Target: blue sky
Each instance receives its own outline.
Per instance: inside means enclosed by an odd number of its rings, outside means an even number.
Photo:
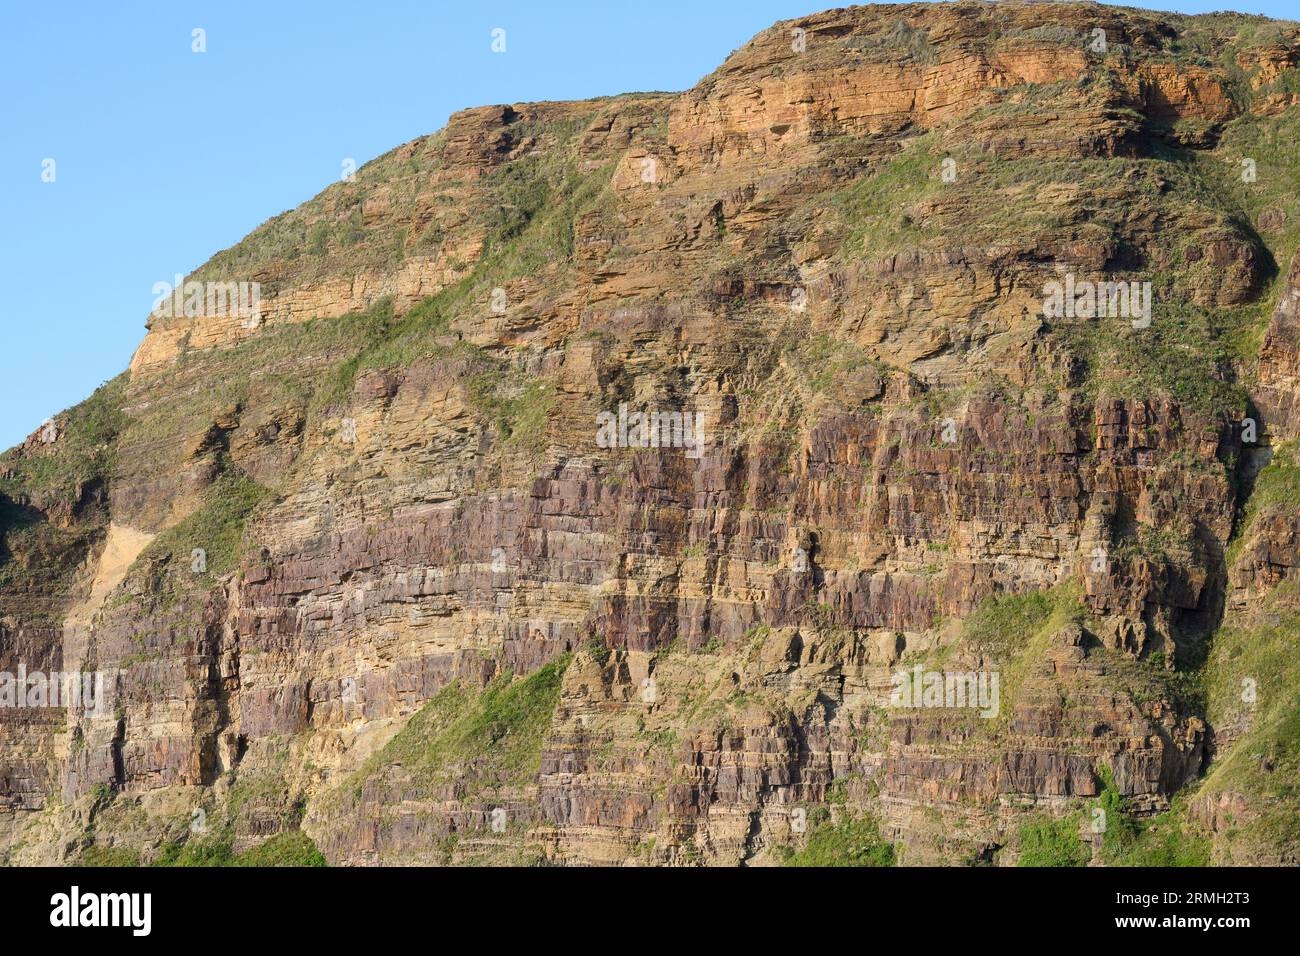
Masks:
[[[143,334],[154,283],[191,270],[274,215],[307,199],[338,178],[344,158],[363,162],[443,125],[452,111],[475,105],[687,88],[770,23],[841,4],[828,0],[693,0],[483,3],[389,0],[299,3],[82,0],[66,4],[8,3],[0,30],[0,129],[0,274],[4,290],[0,315],[0,449],[8,447],[124,369]],[[1225,8],[1295,17],[1294,0],[1184,0],[1142,5],[1193,13]],[[506,29],[506,54],[493,54],[491,32]],[[191,52],[193,29],[206,30],[206,53]],[[54,159],[54,182],[42,182],[44,160]]]

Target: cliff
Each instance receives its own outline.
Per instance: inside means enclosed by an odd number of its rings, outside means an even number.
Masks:
[[[0,845],[11,863],[221,860],[273,844],[338,863],[600,863],[604,864],[1300,862],[1300,588],[1300,312],[1300,26],[1230,13],[1192,17],[1082,4],[961,4],[848,7],[773,25],[688,92],[476,108],[378,159],[209,260],[189,281],[259,284],[258,314],[208,307],[156,311],[128,371],[0,460],[0,670],[106,674],[108,707],[0,707]],[[993,676],[997,698],[978,707],[897,705],[900,673]],[[1051,284],[1150,283],[1147,312],[1047,307]],[[654,444],[638,441],[641,412],[678,416]]]

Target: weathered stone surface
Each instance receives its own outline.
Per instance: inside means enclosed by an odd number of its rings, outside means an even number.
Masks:
[[[202,279],[241,274],[264,285],[261,323],[230,316],[154,317],[124,383],[109,469],[58,494],[29,479],[69,446],[31,439],[5,461],[6,588],[0,595],[0,667],[93,667],[111,675],[113,707],[97,715],[0,714],[0,842],[17,861],[74,858],[88,827],[154,855],[200,805],[227,814],[238,847],[300,825],[333,863],[773,863],[806,838],[805,815],[828,807],[877,816],[907,863],[990,860],[1029,812],[1064,812],[1098,796],[1106,773],[1136,815],[1161,813],[1245,727],[1215,727],[1157,678],[1201,652],[1220,621],[1296,578],[1300,523],[1284,506],[1240,527],[1254,454],[1221,390],[1250,376],[1266,443],[1297,437],[1300,258],[1295,259],[1254,367],[1216,367],[1177,337],[1193,319],[1167,311],[1145,340],[1123,319],[1047,320],[1043,284],[1058,276],[1173,275],[1160,292],[1207,316],[1258,303],[1273,253],[1231,204],[1209,202],[1155,158],[1165,150],[1211,149],[1240,116],[1227,71],[1176,55],[1184,19],[1082,4],[962,4],[838,9],[773,26],[686,93],[470,109],[262,228],[195,274]],[[386,746],[457,693],[470,701],[559,660],[566,669],[524,773],[488,766],[518,728],[491,722],[484,751],[450,754],[431,780],[415,755]],[[891,705],[895,674],[919,662],[1006,678],[997,715]],[[613,447],[598,440],[597,416],[623,407],[700,414],[702,447]],[[1070,614],[995,652],[965,630],[991,598],[1047,594]],[[1295,67],[1294,46],[1269,42],[1238,61],[1260,91]],[[1194,811],[1216,833],[1239,804],[1219,794]],[[1281,200],[1258,227],[1276,238],[1298,214]],[[1169,388],[1170,368],[1187,362],[1202,389]],[[115,826],[124,807],[146,813],[144,832]],[[1204,42],[1226,56],[1230,38],[1211,23]],[[1111,53],[1089,51],[1091,30],[1105,29]],[[209,551],[210,571],[191,564],[192,547]],[[950,183],[939,162],[962,156]]]

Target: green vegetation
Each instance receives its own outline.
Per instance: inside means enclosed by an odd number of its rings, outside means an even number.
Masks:
[[[843,251],[850,254],[878,254],[916,246],[938,237],[939,233],[917,222],[910,210],[913,206],[935,195],[943,185],[940,164],[943,155],[934,148],[937,140],[932,133],[912,139],[903,150],[884,164],[879,170],[858,179],[852,185],[830,197],[831,204],[849,227]]]
[[[232,780],[224,801],[205,809],[207,829],[201,836],[189,832],[187,819],[176,838],[162,845],[150,865],[160,867],[238,867],[325,866],[326,862],[311,839],[300,830],[305,808],[305,798],[291,788],[280,771],[268,771],[250,775],[239,775]],[[247,832],[250,824],[265,828],[269,820],[278,824],[276,835],[239,853],[235,852],[236,835]]]
[[[587,116],[539,126],[533,132],[554,141],[520,158],[491,169],[483,184],[493,200],[487,204],[484,254],[464,278],[421,303],[399,321],[392,318],[391,304],[377,305],[366,326],[364,344],[357,357],[339,367],[335,377],[348,385],[359,368],[404,367],[443,348],[431,340],[446,333],[454,319],[475,306],[487,311],[489,293],[512,279],[570,260],[574,250],[574,223],[580,211],[590,206],[606,187],[613,170],[612,165],[580,175],[570,143],[591,118]]]
[[[311,839],[298,829],[279,833],[257,846],[238,854],[234,853],[232,840],[228,835],[165,845],[152,865],[158,867],[323,867],[328,864]]]
[[[798,336],[786,349],[783,357],[795,369],[800,379],[814,395],[821,395],[836,386],[843,387],[844,383],[874,374],[879,377],[885,367],[870,358],[861,347],[826,334],[809,332]]]
[[[1300,135],[1300,112],[1293,108],[1277,115],[1264,117],[1247,112],[1226,125],[1214,154],[1192,153],[1192,159],[1207,180],[1214,182],[1220,195],[1231,201],[1247,222],[1260,223],[1264,212],[1295,210],[1300,203],[1300,155],[1294,147]],[[1269,247],[1278,263],[1284,265],[1300,242],[1300,218],[1292,213],[1264,221],[1260,229],[1260,238]],[[1300,82],[1300,70],[1293,69],[1283,73],[1277,84],[1284,87]],[[1254,160],[1254,182],[1243,181],[1242,159]],[[1276,302],[1278,288],[1276,282],[1263,298],[1270,303]],[[1266,95],[1270,90],[1266,87],[1256,95]]]
[[[223,375],[202,401],[150,408],[147,427],[153,438],[173,440],[203,427],[216,407],[296,405],[315,415],[346,402],[358,374],[369,369],[397,369],[432,361],[457,363],[452,373],[468,383],[471,402],[500,430],[505,448],[534,455],[545,444],[545,429],[553,403],[546,383],[519,373],[515,364],[460,340],[453,328],[457,322],[489,314],[493,290],[506,288],[512,279],[564,267],[573,259],[575,219],[604,200],[614,164],[579,173],[576,140],[604,105],[593,103],[585,114],[513,124],[510,135],[534,146],[518,158],[490,168],[479,185],[483,197],[471,210],[486,233],[483,254],[463,277],[398,318],[389,299],[343,317],[267,329],[256,337],[222,353]],[[418,236],[406,222],[387,235],[366,236],[359,212],[364,199],[380,184],[400,195],[427,179],[436,166],[442,140],[441,133],[407,150],[396,150],[365,166],[353,181],[340,183],[293,212],[277,218],[200,270],[201,275],[244,272],[271,259],[307,256],[320,261],[295,265],[306,277],[338,270],[340,256],[354,269],[365,263],[378,266],[400,258],[411,244],[425,248],[440,241],[437,221]],[[182,356],[176,378],[182,379],[209,358]],[[270,367],[283,371],[279,376],[265,375]],[[437,187],[459,190],[463,183]]]
[[[136,851],[123,847],[112,847],[93,844],[84,850],[76,862],[78,866],[112,868],[132,868],[140,865],[140,857]]]
[[[1300,859],[1300,585],[1290,581],[1277,587],[1266,603],[1252,611],[1248,619],[1235,621],[1216,632],[1205,670],[1209,701],[1208,716],[1212,726],[1244,726],[1244,732],[1215,762],[1199,794],[1237,793],[1247,796],[1254,810],[1223,835],[1235,863]]]
[[[572,257],[575,247],[574,226],[579,213],[595,204],[613,173],[612,163],[585,174],[577,172],[577,158],[557,148],[543,154],[533,154],[495,170],[489,182],[496,195],[498,204],[489,223],[489,238],[484,257],[491,266],[490,274],[501,282],[534,273],[554,263],[564,262]]]
[[[996,594],[989,597],[963,623],[963,641],[1002,660],[1011,658],[1027,646],[1031,638],[1048,623],[1057,605],[1056,597],[1052,593],[1036,591],[1023,594]]]
[[[870,816],[856,819],[845,818],[838,823],[826,821],[815,824],[809,833],[806,846],[789,857],[784,865],[794,867],[888,867],[896,864],[896,848],[880,836],[878,824]]]
[[[327,862],[310,838],[299,830],[283,832],[235,857],[232,865],[244,867],[327,867]]]
[[[1110,768],[1102,768],[1103,792],[1094,807],[1105,813],[1100,819],[1104,824],[1101,854],[1101,861],[1110,866],[1140,866],[1193,867],[1209,865],[1210,848],[1208,836],[1186,820],[1185,805],[1179,805],[1153,818],[1136,820],[1129,812],[1129,802],[1119,794]]]
[[[272,809],[280,822],[287,828],[296,828],[300,824],[305,810],[304,801],[301,796],[294,798],[287,782],[280,772],[264,772],[256,774],[241,774],[233,781],[228,794],[225,809],[228,822],[227,828],[233,827],[241,818],[254,812],[263,817]]]
[[[163,846],[159,855],[151,864],[156,867],[220,867],[233,865],[235,857],[233,850],[233,841],[228,835],[204,840],[188,840],[182,843],[170,843]]]
[[[364,367],[363,363],[369,351],[390,338],[398,324],[393,312],[391,297],[384,297],[362,311],[350,313],[338,319],[318,320],[303,327],[302,332],[308,336],[315,331],[314,325],[332,328],[336,326],[346,328],[353,352],[346,360],[337,364],[323,377],[320,386],[311,394],[311,408],[316,409],[342,401],[347,397],[357,373]]]
[[[1275,447],[1273,456],[1268,465],[1258,474],[1250,499],[1250,508],[1255,511],[1276,506],[1292,509],[1300,509],[1300,463],[1297,459],[1297,448],[1295,443],[1285,443]]]
[[[991,720],[972,720],[971,725],[975,732],[996,732],[1006,727],[1014,710],[1015,702],[1025,679],[1047,650],[1053,637],[1069,623],[1082,623],[1086,618],[1086,610],[1080,601],[1080,590],[1075,583],[1069,582],[1048,592],[1031,592],[1019,595],[996,594],[988,598],[963,624],[961,643],[989,656],[1000,668],[999,709],[997,717]]]
[[[54,419],[53,441],[9,450],[0,456],[0,616],[19,609],[28,621],[54,620],[60,616],[57,605],[106,520],[106,510],[97,504],[109,492],[118,436],[128,420],[122,409],[127,377],[124,373],[99,388],[91,397]],[[77,520],[70,524],[48,520],[50,512]]]
[[[401,227],[385,232],[368,232],[363,222],[363,206],[380,189],[399,203],[409,203],[428,187],[440,167],[440,147],[446,135],[442,132],[396,148],[359,168],[351,180],[340,181],[302,205],[269,220],[236,245],[219,253],[192,275],[196,280],[219,279],[235,275],[248,276],[263,271],[272,262],[289,261],[308,278],[326,275],[346,262],[356,271],[388,265],[392,260]],[[455,184],[445,184],[441,189],[450,190]]]
[[[477,374],[469,383],[470,398],[483,415],[493,423],[507,448],[516,448],[536,454],[545,448],[546,429],[555,400],[553,389],[546,382],[528,381],[518,384],[513,376],[494,371]]]
[[[1240,414],[1246,392],[1236,377],[1242,363],[1253,358],[1281,289],[1277,262],[1285,263],[1300,242],[1300,218],[1285,213],[1300,201],[1300,161],[1291,147],[1300,134],[1300,117],[1294,109],[1274,118],[1246,114],[1228,123],[1216,150],[1188,149],[1154,135],[1146,115],[1114,105],[1122,80],[1109,65],[1078,80],[1023,85],[990,94],[993,102],[977,107],[942,138],[937,131],[911,138],[903,148],[832,197],[831,210],[842,232],[842,257],[877,256],[945,245],[956,235],[966,244],[1058,242],[1063,238],[1112,250],[1103,275],[1110,281],[1152,281],[1153,324],[1136,330],[1124,319],[1050,320],[1045,334],[1080,361],[1074,373],[1085,397],[1147,398],[1167,393],[1189,408],[1208,415]],[[1103,110],[1119,134],[1146,141],[1146,152],[1138,156],[1023,156],[996,154],[985,145],[997,130],[1013,129],[1022,118],[1083,110]],[[1256,294],[1245,304],[1212,308],[1196,305],[1224,280],[1222,262],[1204,254],[1209,242],[1226,240],[1254,247]],[[1162,234],[1180,237],[1171,247],[1152,243],[1152,222],[1161,223]],[[1255,160],[1256,181],[1242,182],[1242,158]],[[943,164],[950,159],[951,181],[943,181]]]
[[[397,764],[428,788],[460,777],[472,791],[531,780],[540,770],[541,746],[558,700],[562,677],[571,659],[567,654],[521,679],[506,673],[478,691],[456,681],[446,687],[408,721],[399,733],[377,754],[370,758],[352,779],[355,789],[385,768]],[[472,778],[466,773],[472,766]]]
[[[394,315],[391,297],[382,299],[362,311],[325,322],[348,331],[352,354],[347,359],[335,365],[323,378],[322,385],[312,394],[311,407],[316,410],[343,402],[350,393],[358,372],[369,369],[409,367],[418,360],[455,351],[455,346],[440,345],[437,339],[447,333],[453,313],[463,304],[469,292],[469,282],[461,281],[424,300],[399,319]]]
[[[1091,851],[1079,838],[1079,817],[1077,813],[1058,818],[1039,816],[1021,825],[1018,832],[1020,851],[1017,865],[1024,867],[1084,867],[1091,858]]]
[[[1300,510],[1300,463],[1296,458],[1297,447],[1293,441],[1274,446],[1272,458],[1256,477],[1234,540],[1230,544],[1226,559],[1227,566],[1231,567],[1240,556],[1242,548],[1251,535],[1251,530],[1257,520],[1267,512],[1284,509],[1289,511]]]
[[[1161,302],[1158,290],[1153,295],[1153,321],[1150,327],[1135,331],[1125,321],[1109,319],[1065,322],[1053,328],[1052,334],[1085,363],[1086,372],[1082,392],[1091,400],[1100,397],[1146,399],[1159,395],[1170,395],[1183,406],[1209,416],[1239,414],[1246,401],[1246,389],[1221,374],[1237,356],[1237,341],[1258,321],[1255,310],[1199,310],[1172,302]]]
[[[52,623],[62,618],[59,601],[92,543],[91,536],[57,527],[31,508],[18,506],[6,497],[0,497],[0,610],[7,614],[14,606],[22,606],[25,617],[32,622],[43,621]]]
[[[612,655],[612,650],[607,644],[604,636],[591,636],[584,644],[584,648],[589,655],[602,667],[606,665]]]
[[[1126,321],[1052,321],[1040,333],[1074,360],[1042,362],[1046,375],[1059,375],[1082,399],[1171,397],[1199,416],[1240,416],[1248,367],[1280,290],[1278,267],[1300,245],[1300,109],[1267,118],[1247,112],[1225,124],[1217,147],[1189,150],[1177,145],[1219,131],[1193,122],[1162,128],[1130,107],[1117,107],[1115,58],[1173,58],[1230,72],[1238,101],[1300,90],[1300,71],[1292,69],[1256,93],[1234,53],[1279,38],[1278,26],[1222,14],[1177,37],[1153,28],[1145,50],[1114,43],[1111,55],[1077,83],[1025,84],[1002,92],[943,130],[875,139],[870,170],[831,198],[827,229],[839,229],[842,259],[958,245],[1007,247],[1007,258],[996,270],[1001,292],[1066,244],[1095,255],[1110,279],[1152,280],[1157,314],[1151,328],[1135,331]],[[74,512],[97,483],[107,488],[121,432],[145,462],[140,468],[174,466],[149,449],[175,446],[210,427],[215,409],[283,407],[317,418],[347,401],[359,375],[429,362],[450,367],[468,400],[511,452],[537,454],[544,449],[556,398],[550,383],[524,375],[509,350],[487,351],[456,335],[488,319],[489,293],[512,284],[563,289],[575,254],[575,225],[584,214],[613,219],[612,164],[582,172],[577,140],[598,109],[558,121],[520,122],[502,134],[521,157],[484,168],[461,220],[449,217],[445,229],[485,236],[482,258],[453,266],[461,279],[398,318],[389,299],[339,319],[269,327],[249,341],[200,356],[181,355],[171,372],[173,391],[133,396],[125,415],[126,376],[117,378],[59,419],[60,440],[0,456],[0,592],[16,593],[31,584],[29,566],[53,583],[83,555],[86,543],[31,508]],[[1160,654],[1142,659],[1090,646],[1108,690],[1206,715],[1223,744],[1201,793],[1248,797],[1251,810],[1222,837],[1251,853],[1300,856],[1300,590],[1285,584],[1265,606],[1234,616],[1214,635],[1208,661],[1198,673],[1172,670]],[[234,248],[218,255],[199,274],[342,275],[435,249],[447,238],[437,209],[467,194],[439,170],[440,135],[387,154],[299,209],[271,221]],[[536,774],[568,658],[481,688],[454,682],[423,707],[349,782],[359,788],[397,764],[430,792],[454,781],[457,797],[527,782]],[[742,403],[802,430],[815,417],[809,398],[843,400],[852,381],[867,399],[882,368],[866,350],[792,324],[789,340],[754,347],[738,380],[769,381],[771,404],[746,394]],[[973,720],[979,734],[1005,731],[1017,694],[1056,633],[1086,616],[1075,588],[993,597],[963,623],[959,642],[938,653],[975,649],[1002,669],[1000,722]],[[200,547],[206,554],[206,581],[236,568],[246,537],[246,524],[274,494],[226,463],[199,509],[159,537],[142,558],[185,570]],[[1211,838],[1189,822],[1186,802],[1152,818],[1140,817],[1104,768],[1099,860],[1112,865],[1200,866],[1210,859]],[[164,846],[158,866],[324,865],[308,837],[291,829],[237,856],[229,823],[209,838]],[[893,866],[895,850],[872,819],[822,816],[789,866]],[[1024,126],[1026,136],[1056,137],[1061,149],[994,155],[1000,132],[1048,116],[1106,118],[1123,142],[1114,157],[1072,155],[1056,129]],[[1081,817],[1031,813],[1017,830],[1020,866],[1085,866],[1093,852],[1079,836]],[[901,19],[843,42],[857,61],[934,62],[930,36]],[[1300,510],[1300,460],[1286,445],[1257,479],[1242,526],[1249,529],[1270,509]],[[1223,259],[1205,254],[1209,242],[1244,242],[1260,263],[1251,302],[1235,307],[1196,306],[1212,299]],[[301,818],[280,777],[235,780],[225,810],[233,821],[251,809],[278,804],[293,826]],[[1116,545],[1114,559],[1178,555],[1180,562],[1208,569],[1220,587],[1217,562],[1182,561],[1187,535],[1135,531]],[[1005,31],[989,45],[1082,44],[1079,32],[1055,24]],[[685,712],[721,721],[760,698],[741,688]],[[426,224],[406,219],[368,228],[364,211],[379,187],[392,208],[416,208]],[[822,655],[855,636],[833,628],[830,605],[808,606]],[[130,866],[140,857],[120,847],[88,846],[81,860],[89,865]],[[650,746],[672,752],[679,742],[676,728],[644,729]],[[728,246],[761,246],[732,221]],[[841,780],[826,797],[847,814],[847,788]],[[602,665],[613,651],[596,637],[585,648]],[[1058,688],[1067,714],[1076,688],[1063,678]],[[666,109],[656,119],[654,138],[667,142]],[[1240,160],[1255,162],[1255,181],[1242,182]],[[300,269],[266,268],[280,260],[307,259]],[[440,190],[432,203],[409,202],[420,190]],[[717,238],[729,235],[720,211],[713,215]],[[685,559],[709,553],[697,543],[681,553]]]
[[[567,263],[573,257],[575,217],[598,201],[612,174],[612,165],[582,174],[577,172],[577,160],[565,146],[582,126],[576,119],[549,131],[560,142],[495,169],[487,176],[487,187],[494,196],[484,254],[467,276],[428,298],[398,320],[393,314],[391,302],[380,302],[352,320],[360,347],[332,370],[311,404],[317,409],[346,399],[358,372],[368,368],[403,368],[432,358],[452,358],[463,363],[471,400],[498,429],[507,447],[535,454],[543,447],[553,399],[545,382],[532,380],[467,343],[446,340],[455,321],[476,309],[488,310],[492,289],[503,289],[513,279]]]
[[[41,445],[24,454],[13,448],[0,456],[0,471],[7,469],[13,475],[0,478],[0,495],[11,497],[29,496],[46,507],[57,502],[75,505],[78,487],[94,481],[106,481],[112,470],[115,440],[126,422],[126,416],[122,410],[127,374],[123,373],[100,387],[87,399],[54,419],[56,439],[47,445]]]
[[[938,61],[940,50],[930,43],[928,30],[913,26],[900,17],[886,29],[872,36],[862,37],[852,37],[844,41],[845,46],[854,52],[857,58],[869,62],[910,62],[919,65],[930,65]]]
[[[199,548],[205,552],[206,574],[209,578],[217,578],[233,569],[240,556],[245,522],[254,509],[271,494],[269,490],[241,474],[225,471],[205,490],[203,504],[196,511],[157,538],[138,559],[137,563],[160,559],[166,556],[174,567],[192,568],[192,552]]]

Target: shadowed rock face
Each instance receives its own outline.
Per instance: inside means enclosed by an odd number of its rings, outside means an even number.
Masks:
[[[1300,506],[1287,442],[1297,439],[1300,173],[1290,152],[1300,108],[1284,102],[1300,58],[1296,26],[1240,16],[1181,17],[1076,4],[964,4],[846,8],[772,26],[688,92],[471,109],[263,226],[188,278],[260,283],[261,314],[155,315],[128,372],[4,458],[0,472],[0,669],[103,671],[110,700],[96,711],[0,708],[0,841],[13,861],[72,861],[109,848],[151,859],[170,843],[226,840],[238,849],[302,828],[332,863],[775,863],[800,850],[813,829],[871,815],[904,862],[1016,862],[1026,824],[1077,815],[1111,792],[1134,820],[1187,830],[1221,861],[1296,861],[1295,840],[1260,823],[1295,807],[1275,782],[1296,755],[1285,733],[1267,737],[1274,770],[1240,770],[1241,755],[1289,717]],[[1151,316],[1045,309],[1048,283],[1152,283]],[[995,698],[897,704],[900,675],[969,675]],[[1259,664],[1257,703],[1236,702],[1241,660],[1226,649],[1252,634],[1277,653]],[[1101,863],[1115,847],[1085,826],[1080,835]],[[640,413],[668,414],[649,442]]]

